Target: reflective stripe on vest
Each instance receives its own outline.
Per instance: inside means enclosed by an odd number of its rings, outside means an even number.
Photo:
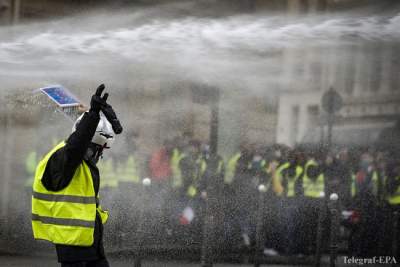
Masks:
[[[322,174],[318,175],[317,179],[312,179],[308,177],[308,168],[312,166],[316,166],[318,165],[314,160],[310,160],[306,163],[303,178],[303,183],[304,195],[305,197],[316,198],[321,198],[325,196],[324,189],[324,175]]]
[[[71,226],[90,227],[88,228],[94,227],[94,223],[93,221],[89,221],[74,219],[68,219],[49,217],[41,216],[37,214],[32,214],[32,220],[35,221],[39,221],[44,224],[50,224],[64,226]]]
[[[89,167],[84,161],[78,166],[72,179],[67,187],[57,192],[47,190],[43,185],[41,181],[49,159],[57,150],[66,145],[62,142],[46,155],[39,163],[37,167],[33,186],[32,205],[32,228],[35,239],[40,239],[47,240],[55,244],[59,244],[79,246],[91,246],[93,243],[93,237],[97,209],[104,224],[107,219],[107,214],[100,209],[102,208],[96,208],[96,200],[92,177]]]
[[[69,202],[73,203],[90,204],[96,204],[96,198],[94,197],[77,196],[69,195],[63,195],[45,194],[33,191],[32,196],[36,199],[48,201],[59,202]]]

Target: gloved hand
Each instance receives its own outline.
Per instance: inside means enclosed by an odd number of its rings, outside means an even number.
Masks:
[[[92,96],[90,104],[90,110],[98,113],[102,108],[103,107],[107,105],[108,92],[107,94],[106,92],[102,98],[101,95],[103,91],[105,88],[104,84],[101,84],[97,89],[95,94]]]
[[[123,129],[116,115],[114,110],[113,110],[112,106],[106,103],[107,104],[103,106],[102,105],[101,110],[111,124],[113,129],[116,134],[120,134],[121,133]]]

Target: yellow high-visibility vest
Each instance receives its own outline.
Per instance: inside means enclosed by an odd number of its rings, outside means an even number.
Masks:
[[[241,153],[237,153],[231,157],[228,161],[227,163],[225,175],[224,179],[224,183],[226,184],[230,184],[233,182],[234,176],[236,172],[237,164],[238,161],[241,156]]]
[[[325,196],[324,187],[324,176],[325,175],[321,174],[314,180],[309,178],[307,172],[308,172],[308,168],[312,166],[317,166],[317,164],[314,160],[310,160],[306,162],[303,180],[304,197],[317,198],[321,198]]]
[[[110,159],[104,160],[100,160],[97,164],[99,171],[102,175],[102,180],[100,186],[101,188],[105,187],[109,187],[113,188],[118,187],[118,178],[115,172],[114,171],[113,165],[113,161],[110,157]]]
[[[351,197],[355,198],[354,197],[356,196],[357,192],[356,176],[354,173],[352,173],[351,178]]]
[[[282,172],[290,166],[290,163],[286,162],[286,163],[279,165],[272,177],[272,183],[274,192],[279,196],[281,196],[282,195],[284,190],[282,184]],[[269,173],[273,173],[272,172],[270,169],[271,168],[269,166],[267,172]]]
[[[189,186],[187,192],[186,192],[188,196],[192,198],[196,196],[198,192],[198,183],[205,173],[207,169],[207,164],[206,160],[202,157],[200,156],[196,161],[198,172],[194,174],[192,182],[192,185]],[[224,163],[222,159],[219,159],[219,160],[217,168],[216,173],[218,176],[222,172],[224,167]]]
[[[377,170],[372,173],[371,182],[371,192],[376,196],[378,196],[379,186],[379,178]],[[354,197],[358,192],[358,188],[356,178],[356,174],[352,174],[351,181],[351,196]],[[387,177],[383,177],[382,184],[382,186],[385,182],[385,178]]]
[[[181,187],[183,182],[182,177],[182,173],[180,167],[180,162],[185,156],[185,154],[180,152],[176,147],[174,150],[173,148],[172,156],[170,162],[171,169],[172,173],[172,186],[173,188],[177,188]]]
[[[373,195],[378,196],[379,192],[379,176],[377,171],[375,171],[372,173],[372,177],[371,181],[372,185],[371,191],[372,190]],[[385,177],[381,177],[382,181],[382,186],[385,182]]]
[[[125,163],[121,164],[117,170],[118,183],[122,182],[129,183],[138,184],[140,180],[139,173],[138,175],[137,165],[135,160],[133,156],[129,156]]]
[[[288,178],[287,193],[287,197],[294,197],[295,195],[295,184],[298,179],[301,175],[303,171],[303,168],[300,166],[296,166],[295,173],[295,177]]]
[[[287,163],[282,164],[276,169],[276,173],[272,180],[274,189],[275,192],[280,196],[284,193],[284,189],[282,185],[283,176],[283,172],[286,170],[290,167],[290,162],[285,162]],[[294,197],[295,195],[295,184],[297,180],[301,175],[304,169],[300,166],[296,166],[295,175],[295,177],[288,178],[287,180],[286,197]]]
[[[397,190],[392,194],[391,195],[387,195],[386,198],[389,203],[389,204],[394,205],[400,205],[400,186],[398,186]],[[395,178],[397,179],[395,180],[400,180],[400,176],[399,176]]]
[[[195,163],[197,166],[197,172],[194,173],[192,179],[192,183],[188,188],[186,193],[189,197],[193,198],[197,195],[198,191],[198,183],[201,178],[204,174],[207,168],[207,164],[205,160],[200,156],[196,161]]]
[[[96,198],[92,177],[89,167],[84,161],[78,166],[72,179],[67,187],[59,191],[50,191],[45,188],[41,181],[49,159],[57,150],[66,145],[63,141],[47,154],[39,163],[37,167],[33,186],[32,205],[32,226],[34,238],[50,241],[55,244],[59,244],[77,246],[92,246],[94,239],[94,232],[96,216],[96,209],[99,213],[103,224],[107,221],[108,216],[107,212],[103,211],[100,206],[96,207],[98,202]]]

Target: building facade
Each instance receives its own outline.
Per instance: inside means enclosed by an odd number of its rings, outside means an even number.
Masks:
[[[330,65],[322,69],[320,83],[298,83],[299,87],[308,87],[310,90],[290,90],[280,95],[277,132],[277,142],[293,145],[301,143],[317,143],[326,138],[327,115],[321,107],[321,99],[324,92],[333,87],[343,98],[344,106],[336,116],[332,139],[340,144],[351,144],[366,145],[378,141],[379,133],[386,128],[394,126],[400,116],[400,85],[398,73],[400,69],[399,62],[399,50],[395,43],[361,43],[347,48],[339,47],[331,49]]]

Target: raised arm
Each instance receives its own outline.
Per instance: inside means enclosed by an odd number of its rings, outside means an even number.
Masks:
[[[42,183],[48,190],[57,191],[61,190],[67,186],[71,180],[74,174],[76,169],[82,161],[94,135],[100,119],[99,113],[102,107],[106,105],[108,94],[101,95],[104,89],[104,85],[100,85],[97,89],[91,100],[91,106],[89,111],[84,113],[80,120],[77,121],[75,125],[75,130],[69,137],[66,142],[66,145],[54,153],[49,160],[44,174],[42,178]]]

